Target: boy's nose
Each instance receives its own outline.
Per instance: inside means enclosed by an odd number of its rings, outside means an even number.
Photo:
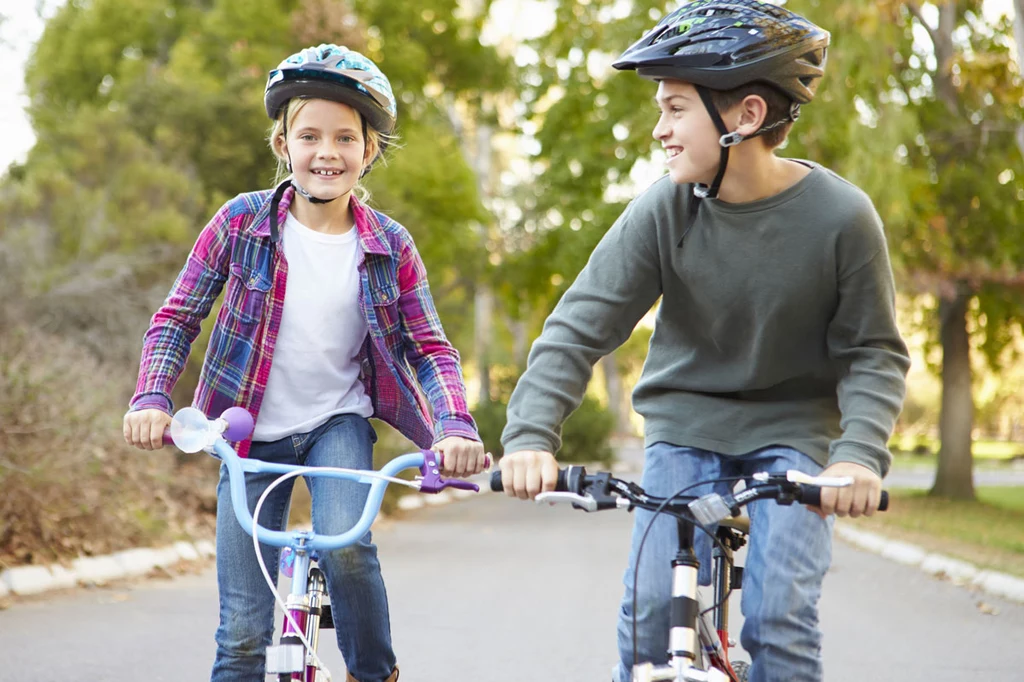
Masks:
[[[661,140],[668,136],[669,130],[669,126],[663,125],[663,121],[659,118],[652,132],[653,138],[657,140]]]

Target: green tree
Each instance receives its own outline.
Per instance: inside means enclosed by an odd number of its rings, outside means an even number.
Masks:
[[[49,541],[37,528],[39,518],[65,534],[69,551],[88,544],[90,529],[103,535],[102,550],[155,539],[171,507],[210,510],[182,467],[171,476],[155,461],[119,455],[100,477],[81,452],[125,452],[115,425],[131,392],[142,332],[204,222],[221,203],[240,192],[270,187],[276,166],[265,139],[270,125],[261,102],[267,72],[296,50],[324,42],[342,43],[370,55],[389,75],[399,99],[399,141],[388,161],[367,177],[373,203],[409,227],[425,260],[446,328],[458,348],[467,348],[472,337],[471,301],[485,246],[476,227],[487,219],[474,174],[461,151],[450,111],[453,106],[470,111],[494,89],[508,89],[510,64],[476,39],[490,3],[462,6],[454,0],[68,0],[50,19],[29,61],[26,79],[37,142],[25,161],[0,178],[0,259],[0,286],[9,305],[0,306],[0,370],[10,364],[9,383],[29,376],[41,384],[29,391],[38,404],[23,405],[27,392],[0,392],[0,416],[12,409],[43,422],[76,419],[76,432],[53,447],[52,432],[19,438],[15,454],[28,463],[41,450],[58,460],[79,457],[59,481],[44,480],[30,471],[4,488],[21,509],[0,535],[0,559],[9,557],[9,546]],[[85,525],[72,523],[82,488],[108,500]],[[197,342],[176,396],[186,399],[205,348]],[[117,522],[138,507],[157,523]],[[109,377],[101,391],[90,390],[97,376]],[[62,415],[65,403],[74,407],[74,415]]]
[[[983,17],[982,2],[943,2],[925,6],[917,2],[823,3],[791,3],[834,30],[825,90],[814,105],[822,115],[794,137],[794,149],[823,161],[869,191],[885,221],[892,251],[906,290],[935,299],[931,337],[941,346],[942,406],[939,426],[941,445],[934,495],[973,499],[971,447],[974,407],[970,354],[976,346],[994,366],[1021,320],[1024,253],[1016,228],[1024,217],[1024,166],[1014,136],[1021,122],[1022,84],[1011,50],[1012,25],[1006,17],[992,24]],[[827,128],[845,119],[845,136]]]
[[[970,448],[973,402],[969,359],[973,343],[994,361],[1020,324],[1023,253],[1017,230],[1024,208],[1024,170],[1014,136],[1021,129],[1022,93],[1019,67],[1012,59],[1009,19],[989,23],[981,12],[982,0],[932,3],[793,0],[786,5],[832,31],[833,36],[826,76],[815,102],[805,108],[782,154],[813,159],[839,172],[870,194],[884,221],[903,290],[932,296],[936,302],[930,332],[943,351],[942,449],[935,494],[972,497]],[[653,149],[650,132],[655,120],[650,85],[637,78],[614,74],[606,65],[662,16],[669,2],[637,2],[628,10],[612,0],[564,0],[558,4],[553,29],[531,45],[538,55],[524,74],[525,123],[536,127],[538,173],[524,188],[517,254],[507,259],[507,297],[551,305],[583,265],[588,254],[632,194],[627,181],[636,159],[648,157]]]
[[[465,312],[483,248],[474,227],[486,219],[472,171],[462,159],[444,99],[472,103],[508,81],[508,64],[476,39],[487,4],[476,14],[459,13],[455,0],[407,3],[329,0],[96,0],[65,4],[48,23],[29,63],[25,80],[32,100],[30,113],[39,141],[4,192],[20,219],[7,225],[39,225],[50,234],[49,272],[113,248],[123,253],[152,252],[157,244],[173,244],[155,277],[166,282],[179,265],[199,226],[225,200],[237,193],[269,186],[276,166],[264,140],[269,126],[261,101],[267,71],[300,46],[336,41],[367,53],[389,74],[399,98],[399,142],[387,165],[381,165],[367,178],[375,203],[411,229],[427,265],[452,337],[468,346],[471,325]],[[42,279],[59,282],[59,272]]]

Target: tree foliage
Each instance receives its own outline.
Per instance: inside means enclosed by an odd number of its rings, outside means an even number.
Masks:
[[[143,466],[134,453],[123,452],[116,420],[132,390],[142,333],[204,223],[222,203],[238,193],[270,187],[277,167],[266,140],[270,126],[261,101],[267,73],[287,56],[307,46],[334,41],[371,56],[389,76],[399,100],[398,142],[365,181],[373,202],[409,228],[426,263],[445,326],[458,347],[471,347],[472,320],[468,303],[484,257],[479,225],[487,219],[474,175],[463,156],[448,110],[454,105],[472,107],[494,88],[508,88],[511,65],[477,39],[489,2],[476,3],[476,11],[465,11],[455,0],[70,0],[49,20],[25,71],[31,118],[37,139],[25,162],[12,167],[0,180],[0,258],[0,290],[11,305],[0,306],[0,369],[16,365],[16,376],[48,376],[37,411],[55,417],[54,394],[93,396],[95,403],[81,406],[81,428],[99,451],[113,451],[126,488],[165,491],[166,466]],[[9,557],[11,548],[40,541],[37,518],[69,533],[60,551],[88,551],[77,533],[102,532],[112,548],[139,541],[140,526],[118,523],[118,510],[102,504],[86,524],[74,524],[78,485],[109,491],[84,461],[79,480],[53,480],[34,471],[6,480],[12,501],[36,500],[0,532],[0,556]],[[51,380],[43,351],[27,356],[11,330],[27,328],[31,338],[61,339],[51,346],[70,357],[49,359],[52,367],[81,366],[83,371]],[[187,401],[204,351],[202,334],[175,395]],[[30,431],[16,443],[27,459],[47,444],[46,438]],[[14,394],[0,397],[0,416],[20,407]],[[41,554],[18,550],[17,561],[37,561]],[[99,375],[105,377],[104,391],[88,390]],[[153,500],[145,513],[157,513],[163,501]],[[71,456],[57,445],[55,458]],[[148,540],[162,532],[156,523]],[[71,358],[69,348],[89,362]]]
[[[781,154],[820,161],[868,192],[884,220],[903,293],[940,302],[927,320],[932,342],[945,346],[946,418],[972,412],[969,348],[980,348],[993,363],[1021,329],[1024,245],[1017,232],[1024,216],[1024,165],[1014,136],[1021,127],[1024,98],[1019,66],[1013,61],[1010,19],[987,20],[980,0],[925,4],[895,0],[874,2],[793,0],[786,5],[832,32],[827,71],[816,100],[804,108]],[[614,74],[607,64],[661,17],[669,3],[635,1],[629,9],[614,0],[561,0],[552,31],[530,44],[536,55],[525,71],[523,88],[528,123],[536,128],[535,176],[524,190],[519,234],[520,256],[507,259],[507,297],[552,304],[585,262],[590,250],[622,209],[624,201],[644,188],[626,184],[636,160],[651,157],[654,116],[651,85],[631,74]],[[967,461],[941,478],[970,483],[970,419],[944,427],[945,460]],[[945,494],[972,494],[947,486]],[[976,330],[968,344],[967,327]]]

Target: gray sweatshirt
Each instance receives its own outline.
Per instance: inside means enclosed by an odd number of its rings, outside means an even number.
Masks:
[[[645,443],[665,442],[736,456],[775,444],[795,448],[823,465],[842,461],[863,464],[884,477],[892,460],[886,445],[903,402],[909,357],[895,322],[893,278],[881,222],[869,199],[861,190],[827,169],[810,163],[811,172],[795,185],[772,197],[740,205],[706,199],[687,230],[691,189],[662,178],[633,200],[595,249],[587,265],[561,299],[531,349],[528,366],[511,397],[502,441],[505,453],[528,450],[558,451],[561,424],[580,403],[595,362],[621,345],[658,298],[662,298],[642,375],[633,393],[634,408],[645,420]]]

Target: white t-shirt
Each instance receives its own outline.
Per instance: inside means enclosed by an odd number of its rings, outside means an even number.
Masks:
[[[367,418],[373,414],[372,404],[359,378],[359,368],[356,358],[368,332],[358,301],[359,277],[357,268],[359,247],[355,228],[344,234],[323,234],[302,225],[289,213],[282,230],[284,254],[288,265],[287,283],[282,316],[266,390],[255,427],[253,441],[269,441],[312,430],[336,414],[353,413]]]

